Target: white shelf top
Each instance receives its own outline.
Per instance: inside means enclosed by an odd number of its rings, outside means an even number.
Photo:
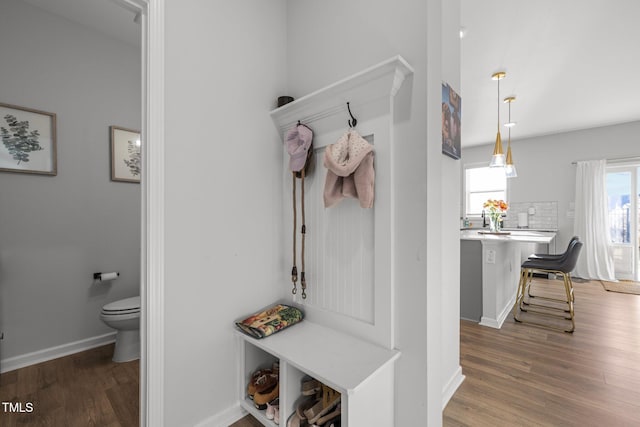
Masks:
[[[294,125],[298,120],[307,125],[326,117],[336,114],[345,114],[347,109],[346,102],[351,102],[351,108],[357,107],[377,99],[384,98],[391,100],[396,94],[406,77],[413,73],[413,68],[400,56],[395,56],[328,86],[311,93],[272,111],[271,116],[282,137],[287,129]]]
[[[400,355],[399,351],[385,348],[309,321],[304,320],[299,323],[268,337],[261,339],[255,339],[236,329],[236,333],[247,341],[281,359],[328,385],[339,390],[343,390],[351,395],[364,381],[386,365],[396,360]]]

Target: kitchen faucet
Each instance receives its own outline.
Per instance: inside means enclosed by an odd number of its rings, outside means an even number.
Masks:
[[[481,217],[482,215],[483,225],[482,223],[483,228],[486,228],[488,224],[487,225],[485,211],[483,208],[482,213]]]

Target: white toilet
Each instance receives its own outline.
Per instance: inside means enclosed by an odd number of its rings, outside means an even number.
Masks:
[[[113,362],[124,362],[134,360],[140,358],[140,296],[120,300],[104,305],[101,311],[100,317],[103,322],[109,326],[117,330],[116,340],[113,358]]]

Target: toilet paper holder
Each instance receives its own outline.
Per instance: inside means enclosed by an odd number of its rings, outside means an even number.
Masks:
[[[102,281],[113,280],[119,277],[120,273],[118,272],[103,273],[101,272],[96,272],[94,273],[93,274],[93,279],[98,281]]]

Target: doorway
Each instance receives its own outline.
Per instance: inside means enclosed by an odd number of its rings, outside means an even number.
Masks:
[[[611,165],[607,167],[606,182],[607,189],[609,229],[608,233],[613,254],[616,279],[638,281],[640,277],[640,234],[638,229],[640,221],[640,205],[639,201],[640,179],[640,164],[628,164],[624,165]]]
[[[23,183],[33,182],[34,187],[39,186],[43,188],[47,185],[51,187],[65,180],[70,181],[74,181],[77,185],[87,189],[91,188],[92,184],[96,183],[100,186],[112,189],[117,185],[119,190],[127,187],[128,194],[133,192],[134,184],[115,184],[109,182],[109,157],[110,153],[109,148],[108,134],[105,136],[109,124],[120,125],[127,125],[127,123],[118,122],[110,123],[103,123],[99,121],[107,116],[103,114],[106,102],[104,97],[99,96],[100,92],[91,90],[98,85],[90,84],[84,84],[84,80],[78,79],[74,84],[70,84],[63,86],[69,91],[57,97],[73,107],[80,104],[77,100],[85,93],[95,94],[93,103],[83,108],[88,111],[86,121],[83,116],[70,113],[71,109],[67,110],[58,106],[48,108],[44,104],[43,110],[54,112],[58,114],[58,176],[47,178],[32,176],[31,178],[15,174],[2,176],[6,181],[2,183],[6,185],[9,180],[13,183],[19,179]],[[140,124],[132,126],[143,131],[143,141],[148,141],[149,125],[148,111],[149,97],[147,94],[148,64],[149,60],[146,45],[148,41],[148,36],[143,36],[143,32],[148,33],[149,29],[147,22],[147,11],[151,2],[154,6],[150,9],[158,8],[156,0],[97,0],[91,1],[79,0],[75,2],[64,1],[66,2],[54,1],[59,5],[50,7],[62,7],[69,6],[74,12],[79,12],[86,7],[94,7],[98,9],[105,4],[111,4],[113,7],[113,2],[130,10],[134,9],[142,12],[142,17],[138,16],[138,37],[143,39],[143,48],[130,61],[142,60],[142,74],[138,71],[133,74],[133,80],[137,78],[141,80],[142,93],[138,90],[134,96],[136,98],[127,104],[128,106],[139,105],[138,100],[142,100],[142,115],[140,119]],[[104,199],[96,201],[85,198],[83,193],[76,191],[66,191],[63,197],[55,199],[50,205],[61,211],[62,207],[71,206],[73,201],[80,200],[85,204],[77,209],[84,212],[83,216],[76,220],[71,220],[76,217],[69,216],[58,215],[56,224],[58,227],[51,227],[47,228],[53,233],[56,232],[63,236],[72,236],[67,239],[73,240],[73,244],[82,237],[87,235],[86,230],[80,227],[91,221],[96,221],[93,226],[87,226],[88,229],[98,230],[106,228],[103,223],[100,223],[100,216],[93,213],[92,206],[100,205],[101,213],[106,217],[111,207],[119,203],[108,203],[100,204]],[[142,196],[135,196],[135,202],[142,205],[142,216],[139,211],[130,216],[128,211],[127,211],[118,206],[119,210],[124,213],[124,217],[132,219],[138,229],[137,233],[140,234],[140,229],[142,229],[142,234],[141,238],[135,237],[131,243],[128,239],[125,244],[120,238],[120,235],[103,238],[99,237],[94,239],[95,247],[106,247],[108,242],[113,240],[123,247],[137,247],[141,239],[142,241],[143,250],[135,268],[129,268],[123,277],[133,277],[135,272],[140,272],[140,277],[130,281],[134,283],[140,283],[140,291],[144,299],[146,292],[146,277],[149,277],[146,268],[148,231],[144,229],[147,224],[146,218],[149,216],[146,210],[146,206],[149,202],[148,192],[148,188],[142,190]],[[87,75],[94,74],[101,77],[112,75],[111,69],[104,65],[112,65],[116,62],[106,60],[120,51],[112,48],[107,55],[103,52],[101,57],[87,56],[85,62],[75,66],[69,62],[69,69],[65,69],[66,73],[60,73],[71,75],[72,71],[77,72],[81,70]],[[76,284],[75,293],[69,292],[68,295],[80,298],[78,295],[96,304],[102,294],[95,288],[87,289],[91,283],[91,275],[82,273],[80,281],[74,277],[70,277],[69,280],[61,280],[56,277],[52,282],[60,282],[71,285]],[[84,251],[80,250],[82,257],[73,257],[69,255],[70,251],[60,250],[55,251],[51,249],[46,255],[52,253],[57,256],[56,261],[62,258],[60,263],[51,262],[50,265],[63,265],[68,266],[68,258],[82,258],[83,266],[89,266],[89,272],[97,271],[98,266],[90,265],[85,260],[89,258],[89,250]],[[25,67],[29,71],[38,70],[36,74],[45,76],[45,82],[48,86],[45,85],[46,93],[55,93],[55,85],[51,75],[57,74],[48,68]],[[77,135],[71,135],[75,128],[70,131],[69,122],[75,125],[81,123],[85,127],[82,129],[99,129],[96,135],[85,132],[78,131],[77,134],[83,134],[76,138],[78,139],[82,138],[83,144],[78,144],[79,150],[69,142]],[[18,105],[32,106],[40,102],[42,97],[24,101],[14,96],[8,90],[3,93],[6,102],[15,100]],[[45,49],[40,45],[38,53],[47,52],[46,58],[55,58],[59,61],[67,58],[62,55],[56,56],[53,51]],[[83,171],[79,169],[92,169],[96,173],[85,179],[74,179],[80,176]],[[58,224],[65,221],[71,224],[75,228],[71,232],[67,232]],[[5,348],[9,348],[9,344],[14,345],[7,340],[23,335],[21,334],[12,333],[5,337]],[[42,2],[34,0],[25,2],[36,8],[41,3],[46,6],[55,2]],[[87,154],[87,147],[93,144],[98,144],[97,155],[92,152]],[[145,384],[141,384],[142,393],[141,408],[141,412],[144,412],[144,398],[146,389]],[[75,45],[85,41],[82,37],[75,37],[68,45],[77,46]],[[40,234],[38,237],[40,246],[49,248],[50,245],[44,243],[45,239]],[[91,315],[94,313],[99,314],[100,306],[98,305],[97,310],[92,307],[85,311]],[[145,365],[143,356],[140,369],[142,378],[144,380]],[[114,269],[120,270],[123,267],[121,261],[112,263]],[[123,93],[127,93],[123,86],[118,86],[114,92],[119,94]],[[38,300],[51,302],[47,295],[40,294]],[[35,56],[26,54],[14,55],[15,58],[29,58]],[[11,330],[16,330],[15,323],[12,318],[13,323],[5,322]],[[3,185],[3,195],[6,195],[7,188],[14,188],[17,186]],[[93,168],[91,162],[93,158],[97,158],[98,167]],[[6,4],[20,5],[23,0],[17,1],[13,2],[2,2]],[[73,154],[78,156],[78,161],[74,162],[72,157],[69,152],[73,150]],[[43,17],[41,21],[51,22],[55,21],[49,17]],[[81,322],[76,322],[78,330],[86,326]],[[128,19],[132,24],[134,21],[134,14],[130,13]],[[83,288],[82,284],[84,279],[89,277],[87,286]],[[79,269],[71,268],[63,269],[68,272],[75,272]],[[148,173],[143,168],[144,180],[148,180]],[[148,334],[143,329],[142,333],[143,339],[148,338]],[[49,209],[47,218],[54,218],[53,213]],[[111,48],[113,44],[105,40],[104,44]],[[40,261],[51,258],[41,257],[35,257]],[[120,297],[112,294],[109,298],[117,299]],[[146,348],[144,341],[142,342],[143,354]],[[35,225],[41,225],[36,221],[32,221],[35,230]],[[48,288],[43,289],[51,292],[53,285]],[[67,293],[62,292],[58,292],[57,295],[67,295]],[[37,27],[36,22],[29,22],[35,27]],[[72,173],[70,172],[73,166],[77,168]],[[58,241],[68,242],[61,237]],[[158,103],[158,108],[163,108],[162,104]],[[143,302],[143,310],[146,310],[145,302]],[[31,268],[31,272],[37,271],[36,268]],[[20,279],[21,282],[27,283],[27,280]],[[76,303],[75,307],[84,306]],[[143,318],[142,327],[146,326]],[[30,198],[24,197],[29,200],[35,199],[35,197]],[[70,329],[64,325],[60,330],[65,328]],[[5,298],[5,302],[10,300],[10,298]],[[25,211],[34,212],[35,209]],[[70,27],[65,26],[65,31]],[[142,185],[147,188],[147,183]],[[25,9],[28,6],[20,6]],[[99,194],[97,190],[93,194]],[[11,61],[15,64],[18,61]],[[102,259],[96,256],[95,259]],[[91,119],[95,119],[95,124]],[[50,191],[50,187],[45,187]],[[15,84],[12,86],[21,86]],[[144,420],[144,414],[141,418]],[[6,279],[6,275],[2,278]],[[25,74],[32,75],[25,72]],[[51,303],[52,306],[56,304]]]

